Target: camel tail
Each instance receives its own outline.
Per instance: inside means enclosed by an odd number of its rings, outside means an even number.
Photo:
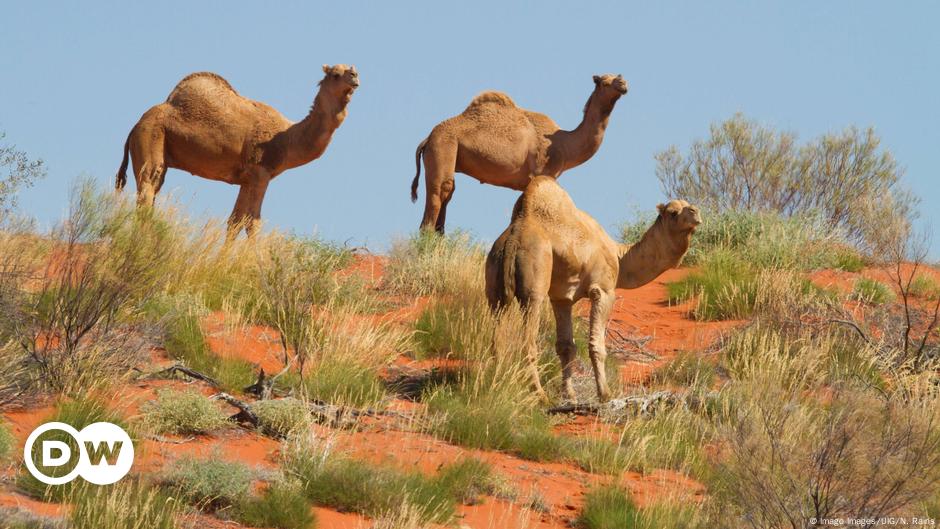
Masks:
[[[131,133],[129,133],[124,145],[123,159],[115,178],[115,190],[119,192],[123,190],[127,182],[127,173],[126,175],[129,159],[129,142]]]
[[[418,195],[417,191],[421,170],[421,159],[424,149],[425,149],[430,138],[430,136],[424,139],[417,147],[415,156],[416,162],[416,174],[411,185],[411,200],[413,203],[417,201]]]
[[[517,246],[511,242],[503,241],[498,241],[488,256],[486,265],[487,269],[486,280],[487,278],[486,292],[491,310],[497,311],[510,304],[516,296],[516,282]]]

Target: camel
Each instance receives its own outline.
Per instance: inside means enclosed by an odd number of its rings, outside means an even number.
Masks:
[[[689,247],[692,235],[701,220],[698,208],[680,199],[657,205],[658,217],[637,244],[617,244],[592,217],[577,208],[567,193],[550,177],[536,177],[515,204],[510,225],[495,242],[486,259],[486,293],[491,308],[498,312],[513,299],[518,300],[524,312],[526,347],[534,388],[542,399],[546,399],[536,366],[538,329],[541,309],[546,298],[551,301],[556,323],[556,352],[561,362],[564,397],[575,399],[572,377],[577,348],[573,339],[572,308],[575,302],[585,297],[590,298],[589,355],[593,366],[598,398],[602,403],[610,399],[610,393],[604,369],[606,357],[605,335],[617,288],[634,289],[649,283],[665,271],[678,265]]]
[[[360,85],[355,67],[340,64],[335,66],[323,65],[324,76],[310,111],[303,120],[294,123],[266,104],[243,97],[221,76],[208,72],[193,73],[182,79],[171,92],[166,101],[147,110],[130,132],[125,143],[123,160],[116,176],[115,188],[119,191],[126,186],[128,158],[130,152],[137,185],[137,206],[152,206],[156,195],[161,189],[168,168],[176,168],[204,178],[241,186],[229,222],[229,237],[235,237],[244,225],[250,236],[260,221],[261,206],[270,181],[285,170],[309,163],[322,155],[336,130],[344,121],[353,91]]]
[[[454,172],[467,174],[481,182],[523,191],[534,176],[545,175],[557,179],[564,171],[584,163],[594,155],[602,143],[610,115],[618,99],[628,91],[627,82],[619,75],[606,74],[593,76],[595,87],[584,108],[582,122],[572,131],[563,130],[547,115],[519,108],[506,93],[490,91],[479,94],[461,114],[439,123],[418,146],[416,152],[416,173],[411,186],[412,203],[417,200],[422,155],[426,170],[426,200],[421,229],[432,229],[443,234],[447,208],[455,189]]]

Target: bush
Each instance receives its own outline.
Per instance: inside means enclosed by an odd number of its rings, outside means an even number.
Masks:
[[[228,418],[220,409],[216,403],[195,390],[180,391],[171,389],[157,390],[157,401],[145,404],[142,408],[145,424],[155,432],[181,434],[204,434],[230,426]]]
[[[704,520],[695,507],[668,502],[660,502],[641,509],[637,508],[630,498],[628,491],[620,487],[608,485],[596,488],[588,492],[583,510],[576,522],[577,526],[583,529],[644,529],[677,528],[690,529],[703,526]]]
[[[940,294],[940,285],[933,274],[918,274],[911,280],[909,288],[909,293],[914,296],[929,300],[935,300]]]
[[[844,349],[854,346],[842,333],[820,334],[806,330],[790,335],[756,326],[731,338],[724,351],[732,382],[722,390],[721,404],[712,418],[716,445],[723,447],[721,457],[714,460],[707,481],[726,527],[773,527],[805,524],[805,518],[878,517],[886,513],[915,513],[920,503],[935,493],[935,484],[940,477],[940,432],[937,413],[937,394],[919,377],[894,377],[895,387],[874,385],[850,372],[863,373],[875,365],[865,360],[866,353],[858,353],[850,360]]]
[[[505,481],[496,475],[490,465],[478,459],[469,458],[443,466],[434,480],[437,486],[446,491],[459,502],[466,505],[479,504],[481,496],[488,495],[508,497],[512,496],[512,491],[508,489]]]
[[[379,516],[399,508],[402,501],[406,501],[420,512],[422,520],[446,523],[453,518],[455,511],[454,499],[449,491],[419,474],[406,474],[391,469],[344,457],[307,450],[295,450],[286,458],[285,470],[300,478],[305,496],[317,504],[344,511],[350,511],[373,516]]]
[[[77,529],[175,529],[175,516],[180,511],[179,504],[158,490],[147,486],[136,480],[127,480],[108,486],[79,486],[69,500],[73,507],[69,513],[70,528]]]
[[[787,216],[822,212],[828,225],[841,230],[853,241],[864,243],[877,241],[880,233],[896,219],[906,223],[917,200],[898,186],[901,172],[890,152],[880,150],[880,140],[871,128],[861,132],[853,126],[840,133],[826,134],[801,146],[793,134],[775,131],[737,114],[725,122],[711,126],[711,136],[705,140],[696,140],[685,157],[674,146],[656,155],[658,164],[656,173],[666,195],[683,198],[697,204],[706,211],[746,210],[775,212]]]
[[[260,497],[251,497],[240,502],[236,509],[236,517],[240,523],[254,527],[261,527],[277,529],[309,529],[316,526],[316,518],[303,494],[301,486],[295,482],[281,479],[272,483],[264,491]]]
[[[43,160],[30,160],[25,152],[17,150],[15,145],[0,144],[0,222],[17,207],[17,194],[23,187],[30,187],[38,180],[47,175]],[[0,131],[0,142],[5,138],[6,134]]]
[[[724,251],[716,251],[708,255],[697,271],[676,282],[667,284],[669,301],[674,303],[697,299],[692,313],[697,319],[706,320],[741,319],[748,317],[752,313],[758,290],[758,274],[746,263],[730,252]]]
[[[162,479],[164,484],[177,492],[189,504],[206,511],[212,511],[237,505],[250,495],[253,473],[245,464],[223,460],[217,455],[207,459],[199,459],[186,455],[176,460],[166,472]]]
[[[853,297],[858,300],[867,303],[878,305],[893,301],[896,297],[894,291],[886,285],[878,281],[867,278],[859,278],[855,283],[853,290]]]
[[[147,349],[133,341],[123,324],[132,319],[141,300],[160,287],[167,275],[163,266],[172,244],[167,226],[158,219],[135,214],[130,204],[98,191],[90,181],[84,181],[74,188],[68,218],[55,228],[50,236],[53,250],[39,270],[32,270],[29,289],[9,277],[0,277],[0,282],[14,281],[12,285],[0,285],[0,306],[6,311],[15,340],[29,356],[46,388],[65,393],[82,393],[97,385],[107,384],[127,374]],[[14,256],[3,267],[24,268],[15,262],[20,256]]]
[[[444,295],[462,295],[470,288],[479,289],[483,282],[483,266],[485,259],[484,248],[467,234],[458,231],[442,236],[433,232],[421,231],[406,240],[395,242],[391,249],[383,278],[384,286],[397,293],[411,296]]]
[[[306,403],[300,400],[288,397],[282,399],[257,401],[251,405],[251,410],[258,418],[260,427],[265,434],[278,438],[284,438],[308,427],[311,423],[310,411]]]
[[[651,382],[655,384],[668,384],[679,386],[710,387],[716,372],[716,365],[698,354],[681,351],[678,355],[656,370],[651,377]]]
[[[305,399],[359,408],[368,407],[376,407],[384,401],[386,396],[383,381],[372,368],[341,359],[333,362],[327,359],[314,367],[299,383],[298,389]]]

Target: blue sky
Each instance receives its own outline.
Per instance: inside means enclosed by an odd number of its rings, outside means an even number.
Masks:
[[[350,104],[348,117],[322,159],[280,175],[270,186],[262,214],[267,225],[380,249],[416,228],[424,205],[409,202],[415,147],[437,122],[460,112],[474,95],[486,89],[504,90],[524,107],[546,113],[565,129],[576,127],[596,73],[622,73],[631,89],[614,110],[604,144],[591,161],[562,175],[561,181],[579,206],[611,229],[638,208],[650,210],[662,199],[652,155],[674,143],[683,148],[707,133],[709,124],[740,112],[765,124],[795,132],[804,140],[848,125],[873,126],[906,170],[905,183],[930,206],[940,200],[936,166],[940,149],[940,30],[940,4],[933,2],[628,2],[280,2],[264,7],[258,2],[62,2],[58,4],[24,1],[4,4],[0,32],[0,127],[18,147],[47,161],[50,175],[21,198],[21,206],[46,225],[62,217],[71,180],[86,174],[111,187],[128,131],[147,108],[162,101],[180,78],[193,71],[208,70],[222,74],[245,96],[271,104],[291,119],[303,118],[315,94],[323,62],[356,64],[363,83]],[[463,228],[492,241],[506,225],[516,193],[457,174],[455,195],[448,212],[448,229]],[[170,170],[166,186],[196,215],[228,216],[238,188]],[[940,209],[924,206],[925,225],[937,225]]]

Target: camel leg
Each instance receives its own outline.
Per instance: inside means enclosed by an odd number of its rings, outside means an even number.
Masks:
[[[566,300],[562,301],[553,301],[552,305],[556,324],[556,352],[559,358],[562,370],[563,393],[568,400],[576,400],[572,379],[577,350],[573,334],[572,309],[573,303]]]
[[[138,126],[132,135],[130,148],[137,189],[137,206],[152,207],[156,196],[162,186],[167,170],[164,157],[164,133],[163,128],[155,125],[150,124],[143,126]]]
[[[435,228],[437,232],[443,235],[445,226],[447,207],[453,195],[455,187],[455,182],[453,178],[442,183],[441,188],[441,204]]]
[[[607,402],[610,398],[610,391],[606,379],[605,363],[607,354],[605,341],[607,327],[614,302],[615,296],[613,292],[606,292],[596,286],[592,286],[589,291],[591,302],[589,340],[589,352],[594,372],[599,402]]]
[[[541,311],[545,300],[538,298],[533,298],[526,301],[522,306],[523,312],[523,324],[525,331],[525,348],[527,359],[533,390],[542,402],[548,402],[548,397],[541,384],[538,366],[539,353],[538,346],[538,336],[541,318]]]
[[[228,221],[228,231],[227,238],[231,240],[237,237],[243,227],[250,237],[255,233],[260,225],[260,219],[261,207],[270,179],[266,172],[261,168],[251,170],[250,174],[246,175],[245,183],[241,185],[233,210]]]
[[[425,179],[426,187],[426,201],[423,219],[420,227],[427,230],[434,229],[443,234],[443,222],[438,222],[445,196],[449,200],[454,188],[454,176],[456,164],[457,150],[457,142],[443,141],[432,138],[424,152],[424,163],[426,171]]]

